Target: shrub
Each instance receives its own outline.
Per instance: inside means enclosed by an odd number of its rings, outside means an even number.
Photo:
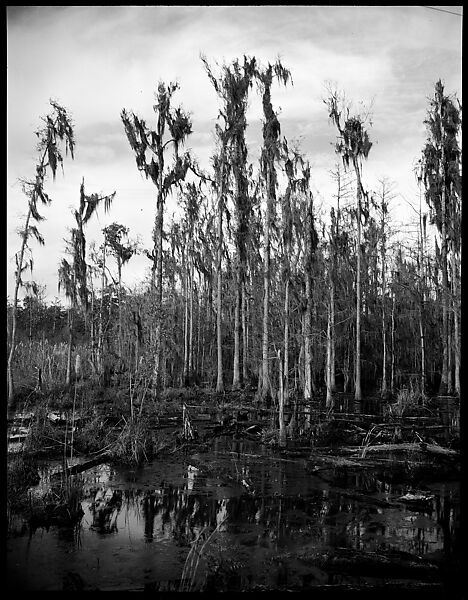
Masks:
[[[9,460],[7,466],[7,502],[9,509],[13,506],[27,506],[27,492],[28,488],[38,483],[40,479],[35,462],[22,455],[18,455]]]
[[[122,462],[127,462],[135,464],[140,464],[144,460],[148,460],[148,455],[152,454],[152,438],[151,433],[145,423],[141,420],[133,420],[129,419],[126,423],[124,427],[113,446],[111,452],[113,458]]]
[[[105,424],[105,420],[101,417],[95,416],[81,427],[77,429],[74,435],[74,448],[80,452],[85,453],[93,453],[102,449],[111,443],[115,437],[115,432]]]
[[[63,432],[55,427],[48,418],[48,412],[47,405],[45,403],[36,409],[35,416],[30,425],[30,432],[25,440],[23,449],[24,453],[31,455],[55,451],[63,446],[64,440]]]
[[[385,405],[385,411],[387,416],[392,417],[401,417],[406,415],[412,411],[417,410],[421,403],[422,398],[420,393],[418,390],[403,388],[398,391],[397,395],[396,402],[391,404]]]

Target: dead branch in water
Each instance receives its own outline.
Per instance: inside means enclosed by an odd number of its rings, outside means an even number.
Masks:
[[[455,457],[453,458],[460,456],[458,451],[433,444],[417,443],[395,443],[393,444],[383,444],[368,446],[367,445],[366,452],[393,452],[397,451],[420,452],[438,456]],[[354,453],[362,453],[362,447],[349,447],[341,449],[345,452]]]

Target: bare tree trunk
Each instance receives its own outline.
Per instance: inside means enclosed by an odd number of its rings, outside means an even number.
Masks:
[[[193,379],[194,363],[194,347],[193,340],[194,318],[194,284],[193,280],[194,276],[193,259],[193,244],[192,246],[191,255],[189,263],[190,264],[189,279],[190,308],[189,313],[189,350],[188,354],[189,360],[189,366],[188,370],[189,374],[189,381],[191,385]]]
[[[72,371],[72,352],[73,330],[73,319],[72,310],[71,307],[68,311],[68,339],[67,360],[66,381],[66,385],[69,386],[71,385]]]
[[[140,319],[140,313],[139,308],[138,308],[136,316],[135,331],[135,374],[137,374],[139,369],[140,351],[140,331],[139,327]]]
[[[92,278],[90,276],[90,290],[91,294],[90,309],[90,361],[94,372],[96,365],[96,351],[95,330],[94,307],[95,294],[94,289],[92,282]]]
[[[460,343],[459,298],[458,270],[457,261],[455,254],[455,248],[453,248],[451,261],[452,271],[453,293],[453,311],[454,331],[455,375],[454,390],[457,395],[460,396],[461,389],[460,382],[460,368],[461,358]]]
[[[284,392],[284,382],[283,365],[281,357],[281,351],[279,350],[277,351],[279,374],[279,379],[278,377],[279,385],[279,437],[279,445],[284,447],[285,443],[285,436],[284,413],[284,407],[285,403]]]
[[[214,344],[215,336],[211,335],[212,330],[213,332],[214,316],[213,293],[213,282],[210,276],[210,279],[207,284],[208,300],[206,307],[206,315],[208,326],[208,328],[204,327],[204,339],[207,334],[209,343],[208,352],[208,365],[214,365]],[[210,370],[210,381],[212,381],[211,374]]]
[[[243,339],[242,344],[243,348],[242,359],[242,377],[244,385],[246,385],[248,378],[248,302],[246,290],[244,282],[242,290],[242,333],[242,337]]]
[[[223,190],[222,188],[224,180],[223,168],[221,168],[220,185],[218,204],[218,219],[217,230],[218,236],[217,259],[217,298],[216,302],[217,306],[217,383],[216,390],[219,394],[224,391],[223,374],[222,341],[222,251],[223,235],[222,228],[223,212],[224,208],[223,203]]]
[[[381,396],[384,397],[387,393],[387,350],[386,327],[385,299],[385,292],[382,297],[382,375],[381,392]],[[383,289],[385,289],[384,284],[383,285]]]
[[[344,362],[343,366],[344,384],[344,392],[348,392],[350,387],[350,351],[351,353],[350,347],[350,343],[349,340],[346,346],[346,350]]]
[[[118,279],[118,320],[119,318],[118,325],[118,352],[121,363],[123,360],[122,354],[123,350],[122,345],[123,347],[122,340],[122,308],[121,304],[122,300],[122,295],[121,274],[122,266],[121,261],[119,257],[117,257]]]
[[[201,368],[200,349],[202,341],[201,338],[201,312],[202,306],[200,296],[200,289],[201,283],[199,278],[197,289],[197,345],[195,367],[198,379],[201,373]]]
[[[425,344],[424,321],[423,311],[424,309],[424,301],[420,302],[419,319],[420,341],[421,363],[421,381],[420,385],[421,389],[421,394],[425,397],[426,387],[426,370],[425,366],[426,360]]]
[[[31,205],[29,205],[29,209],[27,214],[24,231],[22,237],[22,242],[19,255],[17,259],[17,267],[15,284],[13,300],[12,319],[11,337],[10,342],[10,351],[8,357],[7,367],[8,389],[8,406],[12,408],[14,401],[14,387],[13,366],[13,362],[16,346],[17,312],[19,288],[21,284],[21,274],[23,266],[24,256],[32,211],[31,210]]]
[[[327,341],[326,364],[326,406],[330,411],[333,407],[332,376],[331,378],[332,364],[332,334],[331,311],[331,289],[330,291],[330,299],[328,304],[327,317]]]
[[[313,393],[312,374],[312,361],[311,338],[312,312],[311,282],[309,277],[306,277],[306,308],[304,318],[304,326],[303,330],[304,344],[304,399],[307,403],[311,401]]]
[[[240,271],[241,267],[239,263],[239,256],[237,260],[236,289],[235,296],[234,333],[234,351],[233,374],[232,389],[240,389],[240,335],[241,303],[241,276]]]
[[[453,392],[453,347],[452,338],[451,315],[447,309],[447,332],[448,330],[447,339],[447,352],[448,356],[447,361],[447,394],[452,396]]]
[[[285,284],[284,314],[284,351],[283,392],[283,406],[289,406],[289,276]]]
[[[362,260],[361,251],[361,182],[359,166],[355,158],[354,163],[357,181],[357,245],[356,288],[356,345],[355,368],[355,400],[362,400],[361,381],[361,305],[362,301],[361,294],[361,264]]]
[[[154,246],[156,265],[154,276],[154,284],[156,295],[156,305],[155,309],[156,315],[155,338],[155,355],[153,371],[153,384],[156,388],[160,388],[161,370],[162,340],[162,285],[163,281],[162,262],[162,252],[163,248],[162,244],[163,232],[163,218],[164,200],[162,190],[163,186],[162,177],[162,170],[161,168],[159,187],[158,185],[157,208],[153,238],[154,240]]]
[[[188,290],[188,270],[186,266],[184,277],[184,303],[185,307],[184,314],[184,355],[183,378],[183,385],[188,386],[189,370],[189,324],[188,326],[189,318],[189,313]]]
[[[241,263],[241,254],[239,246],[237,247],[236,264],[236,277],[234,322],[234,344],[233,367],[233,372],[232,389],[239,389],[241,384],[240,377],[240,348],[241,326],[241,309],[242,295],[241,291],[242,285],[242,274],[243,266]],[[240,191],[239,178],[239,173],[235,173],[234,181],[235,193],[235,197],[239,199]],[[237,215],[240,221],[241,215]],[[238,152],[238,147],[236,144],[236,149]],[[238,155],[236,160],[239,160]]]
[[[390,390],[392,394],[395,389],[395,289],[392,285],[392,299],[391,322],[391,361],[390,384]]]
[[[263,327],[262,350],[262,366],[261,397],[263,401],[271,393],[271,388],[269,376],[269,365],[268,361],[269,341],[269,315],[270,293],[270,230],[271,208],[272,199],[270,192],[270,183],[271,175],[268,169],[266,179],[267,199],[265,216],[264,237],[264,254],[263,258],[264,268],[264,287],[263,310]]]
[[[447,262],[447,239],[446,222],[447,216],[446,193],[444,170],[445,161],[444,140],[442,140],[441,147],[441,181],[441,207],[442,217],[441,240],[442,296],[442,342],[443,346],[442,375],[439,390],[439,394],[446,394],[448,391],[449,382],[448,365],[449,361],[448,330],[448,285]],[[442,111],[440,106],[440,112]]]
[[[336,346],[335,318],[335,287],[334,282],[332,279],[330,293],[331,293],[330,304],[330,330],[331,344],[330,367],[330,383],[331,391],[333,394],[336,390],[336,368],[335,364]]]
[[[425,339],[424,314],[426,299],[425,295],[426,277],[424,265],[425,245],[425,236],[420,194],[420,209],[419,213],[420,237],[420,255],[419,259],[420,265],[420,271],[419,275],[420,281],[420,297],[419,318],[420,340],[421,364],[421,393],[424,397],[426,393],[426,356]]]
[[[386,258],[384,220],[384,212],[382,209],[381,235],[382,235],[381,259],[382,267],[382,289],[381,293],[382,299],[382,323],[381,321],[382,329],[382,371],[381,394],[382,398],[387,394],[387,350],[386,327]]]
[[[331,250],[332,256],[330,257],[329,278],[329,301],[327,304],[327,343],[326,366],[326,405],[328,409],[333,409],[333,394],[336,388],[335,373],[335,286],[334,282],[336,274],[336,267],[335,246],[333,242]],[[332,236],[336,239],[338,232],[339,200],[338,194],[338,201],[336,229]]]
[[[104,300],[105,278],[106,254],[106,246],[104,243],[103,248],[103,257],[101,277],[101,295],[99,313],[99,320],[98,343],[98,357],[97,361],[98,365],[98,370],[101,381],[104,376],[104,329],[103,325],[104,313]]]
[[[446,255],[444,248],[446,243],[442,242],[442,294],[441,292],[442,300],[442,346],[443,350],[442,363],[442,375],[439,390],[439,394],[446,394],[448,389],[448,324],[447,303],[446,299],[447,291]],[[442,230],[446,230],[444,226]]]

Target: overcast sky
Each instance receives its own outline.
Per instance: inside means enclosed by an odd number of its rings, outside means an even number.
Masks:
[[[358,107],[360,101],[372,108],[372,126],[368,132],[374,144],[363,170],[364,187],[375,190],[382,176],[394,182],[399,196],[394,203],[394,219],[404,222],[412,217],[406,201],[417,203],[418,192],[413,173],[414,162],[419,158],[426,136],[424,121],[435,83],[440,77],[447,93],[461,97],[461,16],[462,6],[419,7],[415,6],[137,6],[7,7],[7,225],[8,295],[13,295],[14,255],[20,246],[16,230],[23,225],[28,205],[17,179],[33,177],[37,157],[35,132],[41,124],[40,117],[50,112],[49,99],[53,98],[69,110],[75,124],[76,160],[64,159],[64,172],[45,184],[53,204],[40,210],[47,219],[38,226],[47,243],[43,249],[32,242],[35,260],[34,279],[47,287],[47,299],[57,297],[57,271],[73,219],[72,210],[78,206],[80,183],[84,177],[86,193],[117,193],[111,211],[88,224],[87,240],[101,242],[100,229],[115,221],[129,227],[131,238],[139,237],[145,247],[150,247],[155,208],[155,188],[138,171],[119,116],[123,108],[133,111],[154,128],[154,94],[159,80],[181,84],[173,100],[191,114],[194,132],[186,144],[206,169],[214,149],[214,129],[220,105],[200,59],[200,53],[215,67],[247,54],[265,65],[279,58],[292,73],[293,85],[286,88],[274,85],[271,98],[280,118],[282,133],[288,140],[298,139],[312,166],[312,188],[318,203],[327,207],[334,189],[330,174],[337,160],[334,150],[335,133],[324,104],[327,81],[339,88]],[[257,165],[261,138],[261,104],[254,97],[249,108],[247,137],[250,162]],[[124,281],[131,286],[142,280],[149,263],[143,256],[132,259],[123,272]]]

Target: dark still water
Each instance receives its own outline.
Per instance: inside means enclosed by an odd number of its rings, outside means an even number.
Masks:
[[[75,528],[31,528],[19,518],[12,523],[12,532],[7,541],[7,584],[9,590],[196,590],[307,589],[317,585],[373,582],[401,576],[363,567],[357,571],[345,563],[359,556],[400,552],[429,559],[451,558],[458,553],[459,503],[459,482],[432,482],[421,477],[417,482],[428,498],[424,506],[410,507],[398,500],[402,495],[415,490],[414,486],[396,481],[390,467],[326,469],[314,474],[309,460],[302,458],[280,458],[273,456],[265,446],[226,438],[216,440],[211,452],[152,462],[138,469],[119,468],[105,464],[82,473],[84,517]],[[406,573],[405,577],[433,582],[430,570],[420,575]],[[337,552],[346,559],[340,568],[333,567]],[[43,471],[40,486],[48,486],[48,466]],[[407,555],[399,554],[399,560],[407,560]]]

